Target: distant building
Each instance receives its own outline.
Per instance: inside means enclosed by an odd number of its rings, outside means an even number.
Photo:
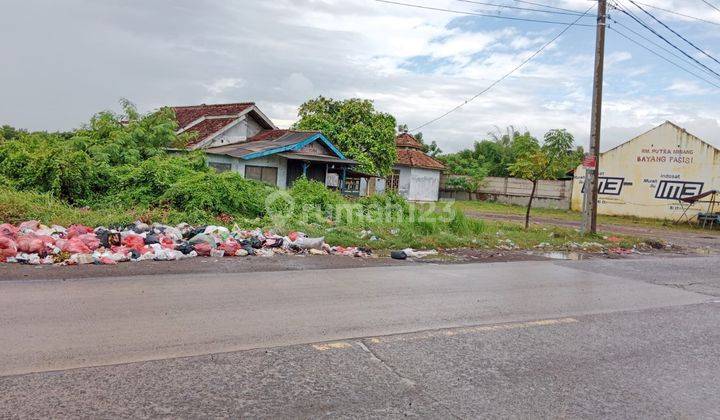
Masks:
[[[422,144],[411,135],[407,133],[402,133],[396,137],[398,160],[391,175],[385,181],[385,190],[395,191],[410,201],[437,201],[439,197],[440,176],[445,167],[442,163],[424,153]]]
[[[180,128],[177,133],[195,133],[195,139],[188,145],[188,149],[202,149],[206,153],[208,165],[221,172],[226,171],[238,172],[246,178],[260,181],[286,189],[297,179],[304,175],[308,178],[316,180],[345,194],[362,195],[360,178],[352,170],[356,162],[345,157],[337,147],[319,131],[303,131],[280,129],[252,103],[238,103],[173,107]]]
[[[598,210],[599,214],[632,216],[665,219],[678,219],[688,205],[679,200],[720,188],[720,150],[671,122],[666,122],[600,155],[599,166],[599,179]],[[573,210],[582,211],[585,172],[585,168],[581,165],[575,170],[571,205]],[[692,217],[701,211],[707,211],[707,203],[697,203],[687,212]]]

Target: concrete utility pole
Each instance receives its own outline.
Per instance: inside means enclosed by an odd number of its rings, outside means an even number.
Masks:
[[[607,0],[598,0],[596,43],[592,107],[591,116],[591,127],[589,152],[583,162],[586,170],[584,185],[583,216],[583,223],[582,232],[586,234],[596,234],[597,207],[599,164],[602,98],[606,19],[607,11]]]

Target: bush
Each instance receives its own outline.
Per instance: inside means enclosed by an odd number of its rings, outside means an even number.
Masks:
[[[243,178],[240,174],[232,172],[217,173],[210,171],[187,174],[181,177],[167,189],[159,199],[160,203],[166,203],[174,208],[188,213],[205,212],[215,215],[226,214],[252,218],[265,215],[265,199],[275,188],[261,183]]]

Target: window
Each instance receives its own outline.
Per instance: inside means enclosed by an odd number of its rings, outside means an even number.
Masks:
[[[386,191],[390,191],[397,192],[399,184],[400,172],[399,170],[393,170],[392,174],[386,178]]]
[[[274,167],[268,167],[245,165],[245,178],[250,179],[256,180],[272,185],[277,185],[277,173],[278,169]]]
[[[212,168],[213,168],[218,172],[226,172],[231,171],[232,167],[231,168],[231,164],[228,163],[210,162],[207,164]]]

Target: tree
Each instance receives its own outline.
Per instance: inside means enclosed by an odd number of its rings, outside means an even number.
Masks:
[[[298,112],[299,120],[293,125],[294,129],[321,131],[326,136],[348,157],[359,162],[359,169],[364,172],[381,175],[388,175],[397,159],[397,153],[395,145],[395,131],[396,121],[392,115],[376,111],[371,100],[354,98],[345,100],[336,100],[320,96],[303,103],[300,107]]]
[[[483,182],[487,172],[486,168],[479,166],[470,170],[465,171],[465,173],[459,176],[450,177],[447,182],[449,186],[461,189],[467,192],[469,200],[473,200],[473,194],[475,194],[475,199],[477,199],[477,190],[479,189]]]
[[[525,223],[525,228],[528,228],[532,203],[537,187],[538,181],[544,179],[556,179],[562,176],[572,167],[574,158],[573,145],[574,139],[572,135],[565,130],[550,130],[544,137],[544,144],[540,146],[535,142],[527,141],[517,148],[517,159],[507,167],[512,175],[532,182],[532,187],[526,210]]]

